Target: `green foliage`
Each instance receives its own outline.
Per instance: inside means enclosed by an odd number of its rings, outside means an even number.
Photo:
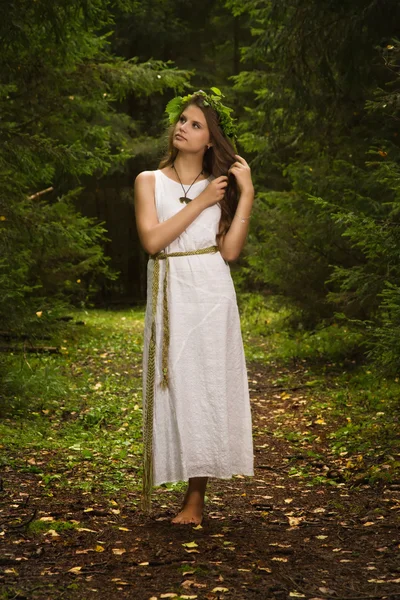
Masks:
[[[254,40],[241,47],[243,70],[233,78],[235,90],[243,105],[239,141],[252,158],[252,166],[258,191],[244,265],[243,285],[275,295],[285,306],[295,306],[298,318],[293,324],[312,329],[321,324],[347,318],[348,326],[363,334],[365,355],[388,372],[398,373],[399,357],[397,343],[392,343],[398,330],[399,232],[399,171],[400,157],[397,120],[399,77],[397,65],[400,52],[396,22],[398,7],[392,2],[385,2],[379,8],[368,0],[359,0],[355,5],[299,0],[289,3],[273,1],[262,5],[255,1],[228,0],[227,5],[237,17],[248,19]]]
[[[120,104],[128,95],[146,99],[150,94],[161,94],[170,88],[183,90],[189,74],[164,61],[151,59],[141,62],[136,58],[126,59],[112,54],[111,43],[114,27],[113,4],[107,0],[91,0],[87,3],[58,1],[8,3],[0,26],[1,51],[0,56],[0,177],[2,181],[0,192],[0,320],[3,329],[36,335],[56,326],[58,316],[70,305],[88,305],[96,292],[109,280],[115,280],[119,274],[109,266],[109,259],[104,256],[104,247],[109,240],[104,222],[85,217],[77,210],[79,195],[88,176],[97,178],[120,167],[137,152],[136,139],[140,126],[140,114],[137,121],[121,110]],[[128,10],[131,2],[119,4],[120,10]],[[144,142],[140,138],[139,151]]]

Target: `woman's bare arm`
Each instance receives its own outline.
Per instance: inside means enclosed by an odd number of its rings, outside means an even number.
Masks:
[[[236,155],[237,160],[228,171],[235,176],[240,192],[240,197],[235,215],[227,233],[221,239],[219,244],[221,255],[228,261],[232,261],[238,258],[245,243],[249,227],[249,221],[254,199],[254,189],[252,181],[250,168],[244,158]]]
[[[137,176],[134,189],[136,222],[139,238],[144,250],[150,254],[154,254],[162,250],[178,237],[200,214],[204,209],[219,201],[223,196],[226,185],[226,177],[221,177],[211,182],[203,192],[172,217],[161,223],[158,220],[155,203],[155,177],[154,172],[144,171]]]

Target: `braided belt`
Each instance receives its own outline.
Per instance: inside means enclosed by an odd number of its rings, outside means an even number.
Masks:
[[[153,485],[153,424],[154,402],[155,370],[156,342],[156,317],[159,287],[160,260],[166,261],[162,288],[163,292],[162,357],[162,378],[159,384],[164,390],[169,386],[168,376],[169,323],[168,302],[168,287],[169,258],[219,252],[219,247],[214,245],[209,247],[191,251],[174,252],[170,253],[158,252],[150,257],[154,262],[154,267],[152,283],[152,309],[151,332],[148,355],[148,365],[146,379],[146,402],[143,417],[143,482],[141,506],[143,510],[148,512],[151,507],[151,492]]]

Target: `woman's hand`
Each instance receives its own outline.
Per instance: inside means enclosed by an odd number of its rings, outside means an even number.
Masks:
[[[251,176],[251,171],[249,166],[245,159],[238,155],[234,155],[238,160],[232,164],[228,172],[235,176],[239,189],[241,193],[246,192],[254,193],[254,189]]]
[[[211,181],[204,191],[196,198],[202,204],[204,208],[211,206],[219,202],[223,199],[228,183],[228,176],[220,176]]]

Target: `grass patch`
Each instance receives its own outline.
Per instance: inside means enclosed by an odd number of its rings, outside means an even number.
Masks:
[[[140,477],[142,412],[141,393],[142,388],[141,371],[144,309],[129,309],[120,311],[92,310],[72,310],[74,320],[86,322],[84,326],[76,326],[72,322],[66,325],[62,333],[61,355],[30,355],[28,359],[21,354],[9,357],[7,393],[2,405],[0,461],[37,474],[48,488],[59,485],[78,487],[86,491],[100,490],[110,494],[126,488],[137,488]],[[45,343],[54,344],[56,339]]]
[[[31,534],[42,534],[47,532],[51,530],[58,532],[56,533],[63,532],[69,530],[75,529],[77,526],[77,524],[66,521],[49,521],[33,520],[27,527],[27,532]]]
[[[48,494],[57,486],[77,487],[87,492],[124,493],[141,488],[142,442],[142,357],[144,308],[121,310],[70,310],[74,320],[64,325],[45,345],[60,345],[62,355],[9,355],[4,373],[4,394],[0,406],[0,465],[14,467],[37,475]],[[278,313],[259,294],[238,296],[246,359],[264,364],[285,365],[288,369],[275,374],[269,384],[290,387],[297,376],[291,365],[300,360],[306,376],[304,417],[309,420],[322,419],[336,424],[327,437],[330,450],[338,456],[364,456],[362,466],[372,481],[398,477],[400,472],[399,423],[400,386],[398,379],[381,378],[372,368],[348,358],[360,345],[359,333],[338,324],[315,332],[288,329],[289,311],[283,310]],[[277,415],[274,435],[284,437],[294,445],[312,444],[317,436],[313,431],[301,431],[285,422],[286,417]],[[163,485],[171,491],[183,492],[186,487],[185,481]],[[353,468],[349,462],[348,476],[361,472],[358,459]]]

